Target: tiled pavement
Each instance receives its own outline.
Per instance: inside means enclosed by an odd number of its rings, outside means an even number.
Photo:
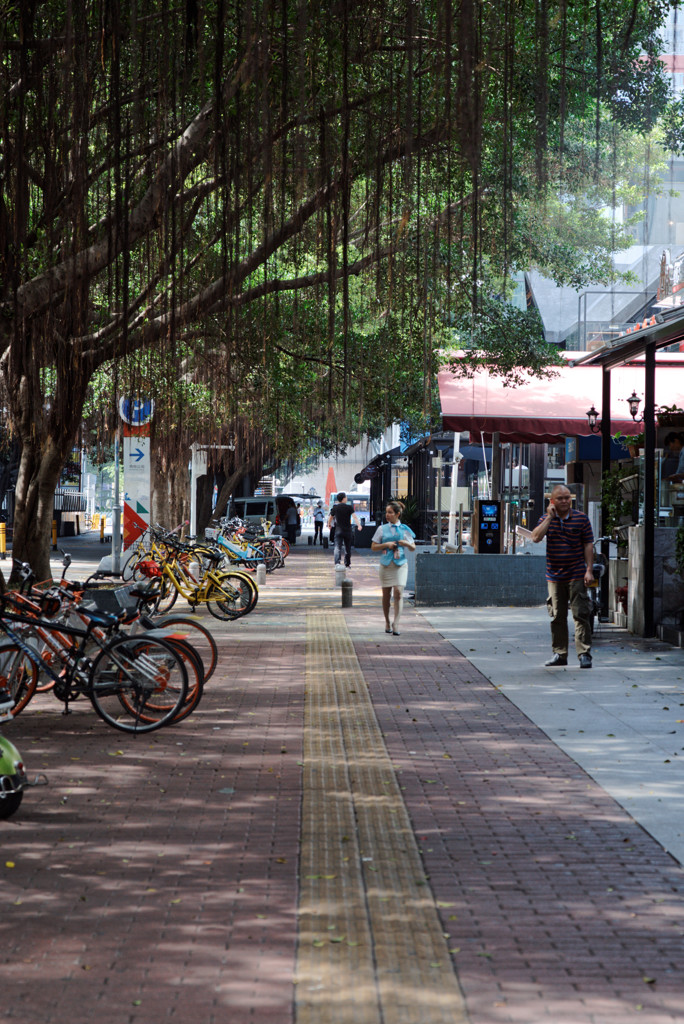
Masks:
[[[9,727],[31,770],[46,770],[51,785],[28,792],[16,817],[4,825],[1,1019],[27,1024],[158,1024],[169,1021],[235,1024],[606,1024],[684,1022],[684,880],[681,868],[616,802],[413,609],[406,609],[400,638],[383,634],[374,558],[355,554],[353,608],[342,610],[328,552],[296,548],[285,571],[270,576],[253,614],[234,624],[215,624],[222,661],[198,711],[178,727],[135,739],[109,729],[80,701],[65,719],[53,698],[43,697]]]

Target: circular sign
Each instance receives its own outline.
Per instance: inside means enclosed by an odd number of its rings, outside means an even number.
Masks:
[[[154,400],[137,395],[121,398],[119,401],[119,413],[123,421],[132,426],[142,426],[150,422],[153,416],[154,410]]]

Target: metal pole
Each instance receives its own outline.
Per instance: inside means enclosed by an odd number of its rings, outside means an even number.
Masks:
[[[492,500],[497,500],[501,497],[500,488],[500,470],[501,462],[500,433],[497,431],[492,434],[491,447],[491,488],[488,489],[487,497]],[[487,471],[486,454],[483,440],[482,444],[485,467]],[[488,481],[490,476],[487,476]]]
[[[606,475],[610,472],[611,420],[610,412],[611,408],[611,376],[610,371],[604,368],[602,372],[602,409],[601,432],[601,473],[602,485]],[[601,607],[600,614],[602,619],[609,620],[609,602],[610,586],[609,571],[606,571],[601,579]],[[606,524],[608,520],[609,510],[606,503],[602,499],[600,519],[600,529],[602,538],[606,536]],[[606,567],[608,567],[610,544],[609,540],[602,540],[601,545],[601,554],[606,558]]]
[[[644,553],[643,580],[644,622],[644,636],[650,637],[655,635],[654,595],[654,559],[655,537],[654,492],[655,467],[655,343],[648,343],[645,349],[645,386],[644,419]]]
[[[120,571],[121,538],[120,527],[120,485],[119,478],[120,474],[119,449],[119,430],[117,425],[115,437],[114,456],[114,502],[112,514],[112,571],[114,575],[118,575]]]
[[[437,553],[441,553],[442,547],[441,535],[442,529],[441,515],[442,517],[441,500],[442,471],[441,466],[436,469],[437,475]]]
[[[460,452],[460,433],[454,432],[452,465],[451,486],[450,507],[448,525],[448,544],[453,547],[455,542],[457,495],[458,470],[461,459]]]
[[[197,502],[196,498],[197,480],[197,461],[196,456],[201,446],[197,442],[193,442],[190,447],[191,449],[191,493],[190,497],[191,501],[190,510],[190,536],[194,538],[197,533],[196,527],[197,523]]]
[[[507,503],[507,472],[509,461],[508,456],[510,445],[507,443],[499,446],[503,452],[502,463],[503,478],[500,493],[501,500],[503,504],[503,542],[502,553],[508,553],[508,540],[509,518],[508,513],[509,507]]]

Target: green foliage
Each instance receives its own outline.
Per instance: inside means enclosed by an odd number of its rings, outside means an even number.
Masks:
[[[644,446],[644,431],[631,435],[618,431],[613,437],[616,442],[628,448],[640,448]]]
[[[661,119],[662,143],[666,150],[680,157],[684,152],[684,96],[680,96],[678,100],[671,100],[666,106]]]
[[[675,541],[675,559],[677,570],[680,575],[684,576],[684,525],[680,525],[677,529]]]
[[[665,0],[636,0],[628,5],[582,0],[556,8],[524,1],[479,6],[473,20],[446,0],[418,4],[384,0],[334,6],[254,0],[237,4],[189,3],[170,12],[155,0],[128,5],[38,0],[4,4],[0,28],[0,137],[0,371],[11,420],[24,446],[68,452],[85,410],[94,446],[104,446],[116,422],[115,398],[138,389],[156,400],[155,442],[169,457],[184,458],[190,440],[217,443],[236,437],[235,459],[267,465],[345,446],[399,418],[427,433],[439,420],[436,380],[438,352],[459,345],[469,353],[462,372],[484,365],[510,382],[552,374],[556,351],[545,343],[537,317],[506,304],[512,272],[533,267],[572,287],[616,280],[609,257],[628,241],[624,232],[600,211],[638,187],[635,133],[648,132],[664,112],[666,143],[674,129],[664,69],[655,59]]]
[[[656,417],[660,425],[670,425],[680,420],[684,414],[684,410],[675,403],[671,406],[665,405],[658,405],[655,410]]]
[[[389,500],[398,500],[405,506],[401,516],[401,522],[413,529],[418,523],[420,512],[418,501],[414,496],[404,496],[396,498],[392,498]]]
[[[488,301],[477,314],[463,316],[453,333],[453,347],[463,350],[463,354],[447,357],[446,364],[454,375],[469,377],[484,367],[493,375],[503,377],[508,386],[518,386],[530,377],[549,378],[554,376],[554,366],[562,365],[557,349],[545,342],[541,321],[536,311],[523,311],[503,302]]]
[[[620,482],[628,477],[634,476],[637,471],[633,466],[623,466],[611,470],[603,474],[601,490],[601,502],[606,511],[606,518],[603,524],[604,531],[609,534],[613,533],[616,529],[627,522],[634,523],[633,514],[634,505],[633,498],[621,487]]]

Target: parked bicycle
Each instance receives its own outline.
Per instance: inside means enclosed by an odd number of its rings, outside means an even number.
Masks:
[[[170,550],[166,557],[146,560],[138,564],[136,571],[156,581],[157,595],[152,609],[152,613],[163,614],[169,612],[180,594],[193,608],[203,603],[212,615],[218,619],[229,620],[239,617],[253,610],[258,600],[258,590],[252,578],[248,573],[233,569],[227,570],[218,567],[223,556],[215,547],[184,544],[174,538],[167,537],[165,541]]]
[[[185,526],[189,525],[188,521],[184,521],[169,532],[158,524],[154,527],[149,526],[138,538],[129,551],[122,569],[122,579],[126,581],[143,578],[138,569],[139,563],[143,561],[166,557],[168,553],[168,546],[164,542],[165,538],[179,535]]]
[[[596,549],[604,541],[611,541],[611,537],[602,537],[594,541],[594,558],[592,568],[594,580],[587,588],[587,594],[590,601],[590,623],[592,635],[596,632],[596,624],[600,623],[602,607],[601,581],[608,569],[608,558]]]
[[[61,607],[59,595],[49,589],[40,598],[40,612],[27,608],[25,596],[8,593],[3,595],[0,616],[0,629],[8,638],[0,647],[0,661],[9,673],[15,671],[35,693],[34,676],[42,673],[52,680],[54,695],[64,703],[64,713],[68,713],[70,703],[82,696],[88,697],[96,713],[111,726],[126,732],[150,732],[178,719],[184,708],[188,691],[188,674],[184,658],[169,640],[147,634],[137,636],[111,635],[118,624],[117,616],[78,608],[79,625],[71,615],[66,622],[54,619]],[[28,580],[29,567],[22,567],[22,572]]]

